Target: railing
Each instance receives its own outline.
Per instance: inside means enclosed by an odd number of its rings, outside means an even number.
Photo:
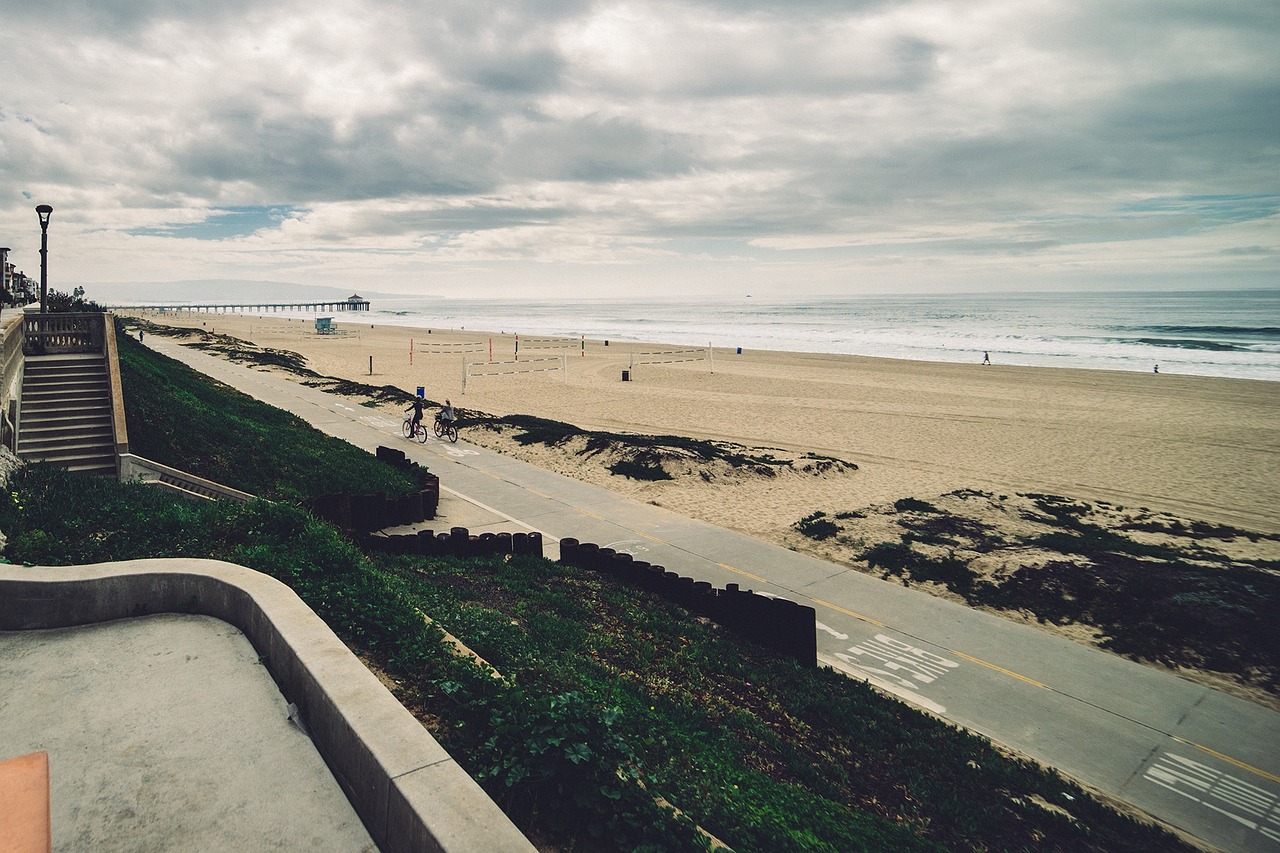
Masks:
[[[37,355],[85,353],[104,353],[105,319],[106,315],[101,313],[67,313],[51,314],[29,313],[25,315],[23,352],[28,356]]]
[[[117,477],[120,478],[121,455],[129,453],[125,408],[115,335],[115,325],[113,319],[106,315],[102,315],[103,347],[108,377],[108,384],[111,401],[113,434],[117,464]]]
[[[170,489],[192,498],[223,499],[246,503],[254,499],[254,495],[229,487],[130,453],[120,455],[120,481],[135,481]]]
[[[0,333],[0,443],[16,453],[17,419],[17,401],[20,395],[23,360],[23,321],[20,313],[5,317]]]

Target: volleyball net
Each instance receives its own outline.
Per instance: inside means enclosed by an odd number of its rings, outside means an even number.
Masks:
[[[672,349],[666,350],[640,351],[631,353],[630,365],[631,369],[643,365],[662,365],[706,361],[710,370],[714,373],[712,350],[709,346],[705,348]]]
[[[567,383],[567,366],[564,354],[557,356],[545,356],[506,361],[463,362],[462,391],[466,392],[468,380],[474,377],[496,377],[561,371]]]

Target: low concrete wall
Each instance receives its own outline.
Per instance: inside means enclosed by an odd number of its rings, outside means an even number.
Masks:
[[[256,648],[286,699],[297,705],[317,747],[382,851],[443,851],[450,853],[535,850],[488,796],[290,588],[266,575],[222,561],[157,559],[71,567],[23,567],[0,564],[0,631],[67,627],[159,613],[195,613],[217,617],[240,629]]]

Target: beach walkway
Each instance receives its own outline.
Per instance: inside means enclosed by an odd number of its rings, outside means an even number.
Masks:
[[[1255,704],[1025,626],[648,505],[465,443],[409,442],[400,437],[400,420],[274,374],[247,368],[148,335],[146,344],[257,398],[297,414],[321,430],[372,452],[379,445],[396,446],[441,476],[440,530],[459,525],[474,532],[541,530],[551,559],[558,556],[558,539],[570,537],[607,546],[717,586],[733,583],[816,607],[820,661],[1051,766],[1108,795],[1130,803],[1208,843],[1230,851],[1280,851],[1280,715]]]

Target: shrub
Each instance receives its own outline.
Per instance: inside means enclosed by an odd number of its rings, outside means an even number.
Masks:
[[[835,537],[839,532],[840,528],[835,522],[825,517],[825,512],[817,511],[801,519],[793,525],[798,532],[810,538],[820,541]]]

